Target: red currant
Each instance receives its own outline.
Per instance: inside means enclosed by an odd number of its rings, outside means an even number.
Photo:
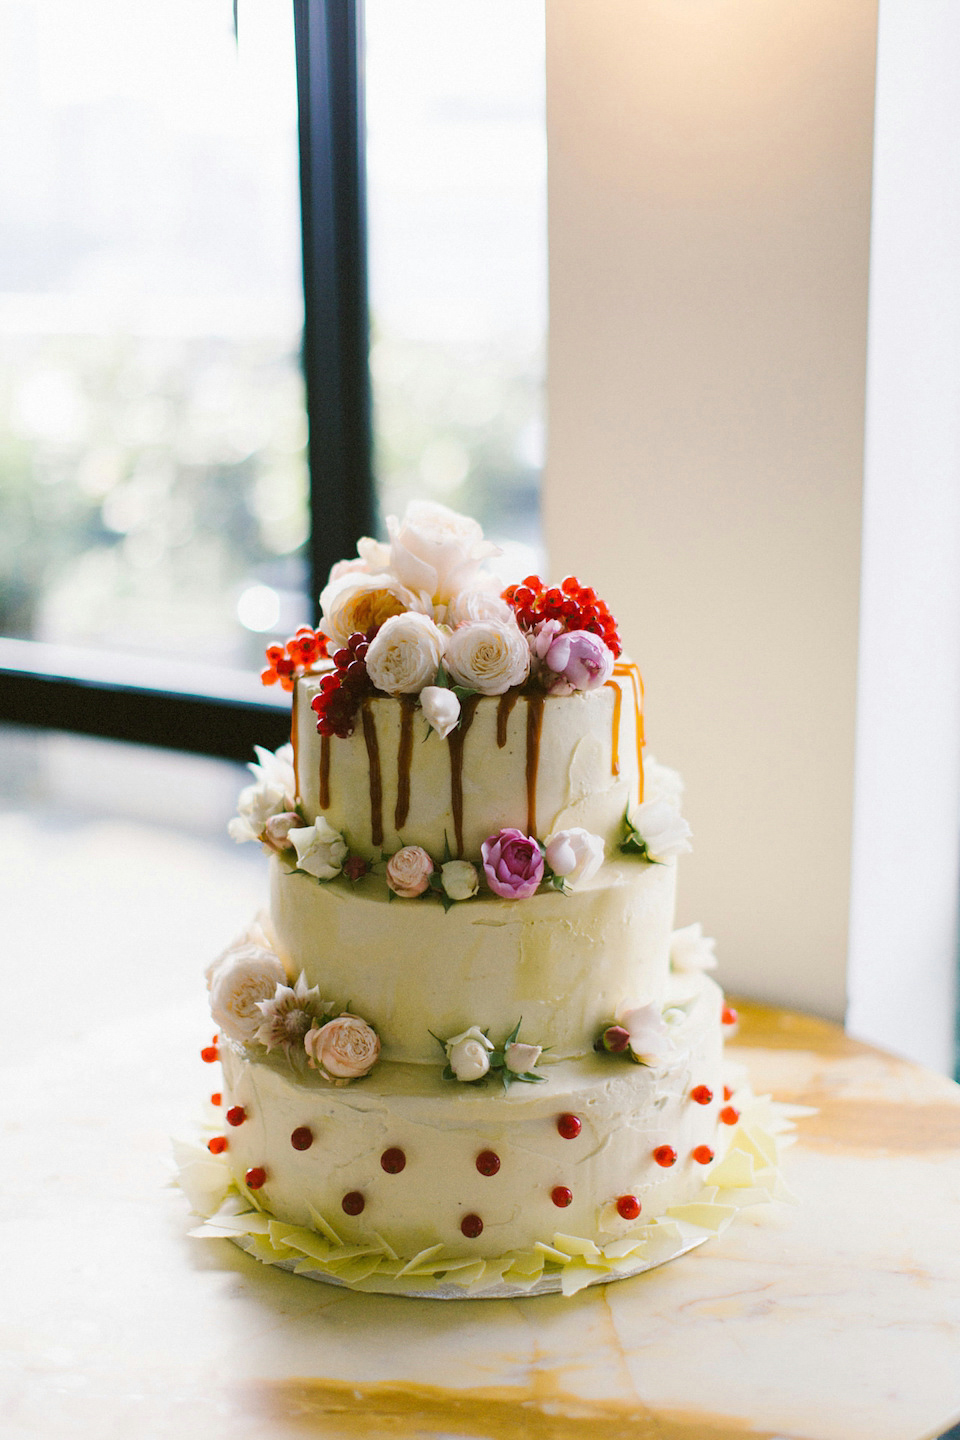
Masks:
[[[310,1148],[314,1138],[312,1130],[309,1126],[300,1126],[292,1131],[290,1138],[292,1147],[299,1151],[304,1151]]]
[[[551,1192],[551,1199],[553,1204],[559,1208],[565,1208],[571,1204],[573,1199],[572,1191],[568,1187],[562,1186],[555,1186]]]
[[[736,1124],[740,1117],[739,1111],[731,1105],[726,1105],[720,1112],[719,1117],[722,1122],[727,1125],[732,1125]]]
[[[236,1105],[229,1108],[226,1113],[226,1119],[229,1124],[235,1127],[241,1125],[246,1118],[246,1112],[243,1106]]]
[[[355,1216],[361,1214],[365,1207],[365,1198],[361,1192],[354,1191],[345,1194],[341,1202],[341,1206],[344,1212],[348,1215]]]
[[[676,1151],[669,1145],[663,1145],[656,1148],[653,1152],[653,1156],[657,1164],[661,1167],[668,1168],[672,1166],[676,1163],[677,1157]]]
[[[267,1177],[266,1170],[262,1167],[256,1166],[248,1169],[245,1173],[244,1179],[248,1188],[255,1190],[261,1188],[265,1184]]]
[[[404,1170],[406,1163],[406,1157],[404,1151],[398,1147],[390,1147],[382,1153],[380,1162],[383,1170],[389,1174],[398,1174]]]
[[[217,1107],[222,1106],[222,1096],[221,1092],[213,1092],[210,1097],[211,1104]]]
[[[202,1060],[207,1063],[215,1063],[219,1058],[219,1051],[216,1045],[211,1045],[203,1048],[200,1053]]]
[[[225,1136],[214,1136],[208,1142],[208,1148],[211,1153],[216,1154],[220,1154],[227,1149],[228,1142]]]
[[[562,1138],[569,1139],[574,1139],[581,1133],[582,1124],[578,1116],[570,1113],[566,1113],[559,1116],[556,1123],[558,1131]]]
[[[642,1206],[638,1198],[634,1195],[625,1195],[618,1197],[616,1207],[619,1214],[624,1220],[634,1220],[640,1215]]]
[[[714,1153],[711,1148],[706,1145],[701,1145],[692,1150],[692,1158],[698,1163],[704,1165],[711,1163],[714,1157]]]
[[[705,1084],[700,1084],[690,1091],[690,1098],[700,1105],[706,1105],[711,1103],[713,1099],[713,1093]]]
[[[478,1238],[484,1229],[482,1220],[477,1214],[468,1214],[462,1219],[460,1227],[461,1231],[466,1238],[473,1239]]]
[[[490,1150],[485,1150],[477,1155],[475,1164],[478,1171],[481,1175],[490,1176],[497,1174],[501,1166],[500,1158],[496,1153]]]

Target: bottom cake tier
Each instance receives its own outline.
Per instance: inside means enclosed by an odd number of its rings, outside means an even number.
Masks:
[[[655,1069],[602,1053],[545,1066],[543,1084],[445,1081],[437,1067],[385,1063],[363,1081],[337,1088],[310,1071],[295,1073],[284,1062],[223,1044],[220,1130],[205,1153],[181,1154],[184,1186],[209,1220],[201,1233],[231,1236],[262,1259],[369,1289],[402,1290],[426,1276],[464,1287],[481,1280],[531,1289],[546,1270],[592,1271],[592,1279],[633,1272],[681,1251],[726,1223],[740,1203],[769,1198],[776,1168],[776,1148],[769,1136],[740,1124],[743,1097],[724,1088],[722,1073],[722,994],[713,982],[701,975],[672,977],[672,1055]]]

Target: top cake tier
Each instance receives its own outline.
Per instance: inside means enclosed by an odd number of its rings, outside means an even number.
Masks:
[[[308,823],[322,816],[347,839],[351,851],[373,859],[413,843],[433,854],[477,859],[483,840],[507,826],[543,840],[560,830],[580,825],[614,847],[622,837],[625,812],[642,799],[642,720],[640,679],[635,665],[618,663],[610,680],[598,689],[555,697],[536,690],[512,690],[501,696],[469,696],[463,703],[459,725],[444,738],[430,726],[414,696],[369,696],[362,702],[353,733],[346,737],[319,736],[313,706],[324,671],[302,677],[296,687],[293,728],[298,795]]]

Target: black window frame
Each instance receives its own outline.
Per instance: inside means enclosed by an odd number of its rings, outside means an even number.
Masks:
[[[306,394],[311,525],[307,561],[314,624],[319,591],[334,560],[353,552],[359,538],[377,528],[373,478],[367,275],[363,0],[293,0],[298,101],[304,309],[302,361]],[[0,721],[163,747],[235,760],[249,760],[254,743],[277,747],[289,734],[289,697],[242,684],[242,676],[220,686],[168,661],[133,683],[110,652],[80,651],[0,637]]]

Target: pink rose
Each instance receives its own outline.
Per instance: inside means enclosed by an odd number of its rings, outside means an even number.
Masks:
[[[549,689],[556,693],[597,689],[612,676],[614,661],[613,654],[600,637],[586,630],[564,632],[553,639],[544,657],[545,666],[556,676]]]
[[[378,1035],[365,1021],[354,1015],[344,1014],[310,1031],[304,1037],[304,1046],[311,1065],[322,1070],[336,1079],[353,1079],[365,1076],[379,1059],[380,1041]]]
[[[481,850],[484,871],[491,890],[500,897],[508,899],[527,898],[535,893],[543,877],[544,859],[537,841],[532,837],[524,836],[519,829],[507,828],[483,842]]]
[[[422,894],[428,888],[430,876],[434,869],[433,862],[425,850],[418,846],[405,846],[388,861],[386,869],[386,878],[389,888],[401,898],[414,898]]]

